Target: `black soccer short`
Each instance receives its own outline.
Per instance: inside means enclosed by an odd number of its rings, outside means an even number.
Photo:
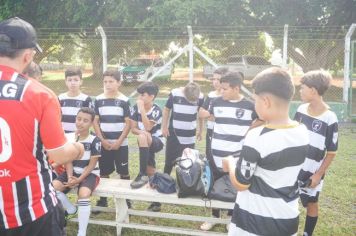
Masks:
[[[103,148],[101,150],[101,156],[99,159],[99,166],[101,176],[105,176],[109,175],[115,171],[115,167],[116,169],[116,173],[124,176],[128,176],[129,175],[128,160],[128,146],[122,146],[117,150],[110,150],[110,151]]]
[[[81,187],[86,187],[90,189],[93,192],[99,183],[100,179],[101,178],[96,175],[91,173],[79,184],[78,188],[78,192]],[[61,182],[64,183],[68,181],[68,177],[66,172],[64,172],[55,179]],[[66,193],[70,191],[72,189],[68,188],[67,188],[62,192]],[[73,172],[73,176],[77,177],[77,178],[81,176]]]
[[[0,235],[3,236],[30,236],[28,235],[35,236],[60,236],[65,235],[64,229],[65,225],[65,220],[64,211],[60,204],[57,204],[53,209],[41,217],[34,221],[12,229],[0,229]]]
[[[165,162],[164,173],[171,174],[172,168],[173,170],[174,163],[178,157],[181,157],[184,149],[186,148],[190,148],[194,149],[195,145],[194,143],[192,144],[180,144],[179,140],[178,139],[173,130],[169,129],[170,134],[167,138],[165,156]]]
[[[301,202],[304,208],[306,208],[309,202],[310,203],[315,203],[319,201],[319,196],[320,192],[317,192],[315,196],[309,196],[311,195],[301,193],[300,196]]]
[[[164,145],[162,141],[158,137],[154,136],[152,136],[152,142],[149,148],[149,154],[148,165],[154,167],[155,169],[156,165],[155,158],[155,153],[156,153],[162,150]]]

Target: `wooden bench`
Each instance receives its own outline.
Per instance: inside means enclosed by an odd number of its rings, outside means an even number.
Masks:
[[[215,200],[204,201],[202,198],[178,198],[176,193],[172,194],[163,194],[146,186],[139,189],[130,189],[130,180],[108,179],[101,179],[100,183],[93,194],[93,196],[109,197],[114,198],[115,209],[100,207],[95,207],[95,209],[99,209],[105,212],[112,212],[116,214],[115,220],[104,220],[90,219],[89,223],[94,224],[112,226],[116,227],[117,231],[117,235],[121,235],[121,231],[123,227],[151,231],[180,234],[183,235],[225,235],[227,234],[216,232],[207,232],[199,230],[190,229],[179,227],[171,227],[160,225],[154,225],[135,223],[130,223],[129,216],[155,217],[162,218],[189,221],[207,222],[225,224],[229,223],[228,219],[190,215],[156,212],[128,209],[126,202],[126,199],[138,201],[156,202],[179,205],[205,207],[213,208],[232,209],[234,204]],[[77,219],[70,220],[77,222]]]

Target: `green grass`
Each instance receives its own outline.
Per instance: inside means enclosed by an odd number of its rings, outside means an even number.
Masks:
[[[355,143],[356,137],[356,127],[354,123],[353,126],[341,128],[340,131],[339,150],[337,156],[331,166],[325,179],[325,184],[320,199],[320,214],[318,223],[314,235],[320,236],[329,235],[355,235],[356,229],[355,219],[356,205],[356,147]],[[132,217],[129,221],[136,222],[154,224],[159,224],[169,226],[178,226],[195,229],[199,228],[200,222],[184,222],[165,219],[155,219],[139,217]],[[63,79],[63,73],[44,73],[43,83],[49,87],[57,94],[66,91]],[[162,212],[193,214],[209,216],[211,210],[202,208],[186,206],[162,205]],[[130,173],[132,178],[136,177],[138,170],[138,154],[135,136],[129,135],[130,155]],[[85,76],[82,91],[92,96],[102,93],[102,81],[93,79]],[[160,92],[159,97],[167,97],[170,90],[176,87],[183,86],[188,81],[180,80],[159,82]],[[113,227],[105,226],[89,225],[87,235],[115,235],[117,230]],[[330,91],[326,94],[326,101],[340,101],[342,97],[342,89],[337,87],[332,87]],[[147,232],[129,229],[123,229],[123,235],[155,236],[168,234],[161,233]],[[135,90],[138,84],[123,84],[120,91],[127,95]],[[156,157],[158,170],[162,172],[164,163],[164,152],[160,152]],[[67,229],[68,236],[76,235],[77,231],[77,224],[69,222]],[[209,81],[198,81],[205,95],[211,89]],[[103,213],[93,217],[99,219],[115,219],[114,214]],[[146,209],[149,203],[141,202],[134,202],[134,209]],[[305,213],[303,208],[301,208],[299,236],[304,225]],[[196,145],[203,152],[205,143],[202,141]],[[218,231],[225,232],[225,227],[221,225],[214,228]],[[295,100],[299,100],[299,94],[297,91]],[[113,201],[110,199],[110,206],[114,207]],[[92,198],[92,204],[95,204],[95,198]],[[356,92],[352,93],[355,97]],[[74,202],[74,196],[71,196]],[[355,101],[352,105],[356,105]]]
[[[319,220],[314,235],[318,236],[333,235],[338,235],[342,236],[355,235],[356,226],[355,222],[356,194],[356,147],[355,143],[356,137],[356,125],[340,128],[340,136],[338,153],[327,174],[325,180],[324,188],[320,197],[320,213]],[[131,217],[130,222],[148,223],[154,225],[156,224],[168,226],[176,226],[195,229],[199,228],[200,222],[185,222],[165,219],[136,217]],[[162,205],[162,212],[192,214],[209,216],[211,210],[197,207],[169,205]],[[136,141],[134,136],[130,135],[129,139],[130,151],[130,171],[131,177],[135,177],[138,171],[138,155]],[[105,226],[89,225],[87,235],[115,235],[116,231],[114,227]],[[123,229],[123,235],[158,236],[168,235],[167,234],[129,229]],[[158,170],[162,172],[164,163],[164,152],[160,152],[156,157]],[[66,231],[69,236],[76,235],[77,227],[77,223],[69,223]],[[96,219],[109,219],[113,220],[115,218],[114,214],[102,213],[97,216],[91,216]],[[300,217],[299,236],[304,226],[305,213],[304,209],[300,207],[301,212]],[[145,202],[134,202],[134,208],[142,210],[147,208],[149,204]],[[224,225],[219,225],[214,229],[220,232],[226,232]],[[197,144],[197,148],[203,151],[205,143],[202,141]],[[114,203],[110,199],[109,205],[114,208]],[[92,204],[95,204],[96,198],[92,197]]]

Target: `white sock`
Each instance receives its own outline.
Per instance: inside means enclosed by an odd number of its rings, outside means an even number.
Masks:
[[[90,199],[78,199],[78,221],[79,223],[78,236],[85,236],[86,234],[87,226],[89,221],[91,210],[91,208]]]
[[[58,198],[61,202],[63,206],[68,213],[69,214],[74,214],[76,211],[76,207],[72,204],[64,193],[59,191],[56,191],[56,194]]]

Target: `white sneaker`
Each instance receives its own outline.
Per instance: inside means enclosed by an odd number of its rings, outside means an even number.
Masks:
[[[208,231],[212,229],[216,224],[215,223],[205,222],[200,226],[200,229],[204,231]]]

